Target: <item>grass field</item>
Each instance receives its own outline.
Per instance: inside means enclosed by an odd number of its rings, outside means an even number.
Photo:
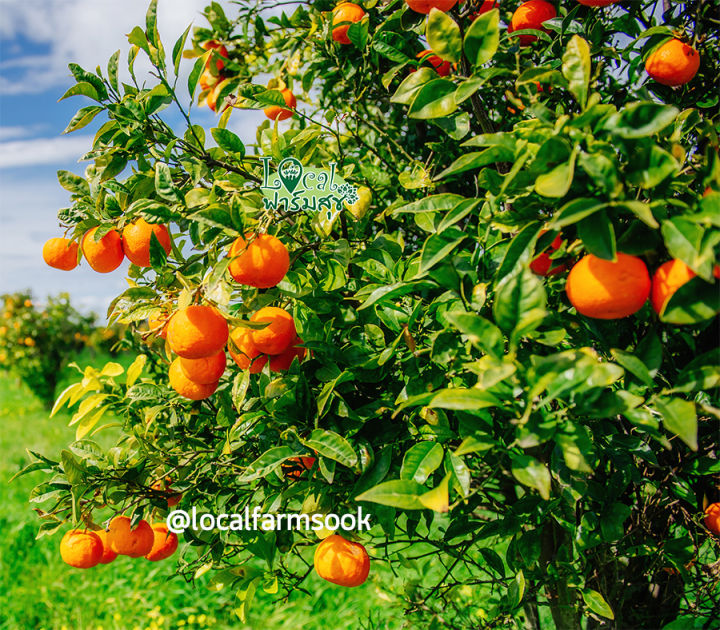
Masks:
[[[405,627],[401,609],[390,605],[377,586],[390,572],[373,569],[373,574],[363,587],[345,590],[311,575],[304,585],[314,596],[294,592],[288,602],[275,602],[277,596],[258,591],[247,625],[243,624],[233,612],[234,593],[227,591],[214,592],[207,589],[208,573],[192,585],[173,575],[173,560],[156,564],[120,556],[114,563],[84,571],[72,568],[61,561],[58,549],[61,532],[35,540],[39,523],[27,499],[31,488],[41,480],[43,473],[32,473],[8,483],[9,479],[29,461],[26,448],[54,457],[74,439],[74,427],[68,427],[68,415],[62,413],[49,420],[47,410],[17,379],[0,370],[0,484],[3,509],[0,520],[0,630],[27,630],[33,628],[56,630],[115,630],[195,628],[271,629],[291,627],[301,629],[330,628],[374,628],[391,629]],[[109,359],[85,354],[76,359],[80,365],[102,365]],[[72,371],[62,374],[65,382],[72,378]]]

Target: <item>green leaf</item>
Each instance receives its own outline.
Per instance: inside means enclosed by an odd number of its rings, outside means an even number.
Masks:
[[[301,439],[301,443],[305,446],[316,451],[319,454],[335,461],[346,467],[354,467],[357,463],[357,455],[353,448],[347,440],[338,434],[332,431],[320,429],[315,429],[308,439]]]
[[[678,289],[671,297],[661,314],[660,319],[664,322],[674,324],[695,324],[710,319],[720,312],[720,292],[716,283],[708,283],[699,277],[695,277]]]
[[[82,128],[89,124],[104,108],[100,106],[89,106],[80,109],[73,117],[67,127],[62,131],[63,135]]]
[[[614,134],[623,138],[632,139],[648,137],[662,130],[673,122],[679,114],[679,110],[672,106],[649,102],[635,102],[623,107],[620,111],[610,117],[603,126]]]
[[[506,147],[500,145],[496,145],[488,148],[483,151],[466,153],[458,158],[448,167],[435,177],[436,180],[441,180],[449,176],[500,162],[512,162],[514,157],[514,152]]]
[[[464,44],[464,49],[466,57],[474,67],[484,64],[491,60],[498,48],[499,42],[499,12],[496,8],[483,14],[474,20],[465,35]]]
[[[142,28],[139,26],[135,26],[132,30],[127,36],[128,41],[129,43],[138,47],[143,50],[149,55],[150,50],[146,35]]]
[[[441,513],[446,513],[449,509],[449,482],[452,474],[446,474],[438,486],[420,495],[419,500],[425,508]]]
[[[678,398],[657,397],[654,401],[654,406],[661,415],[665,428],[669,431],[676,435],[694,451],[698,449],[697,438],[698,430],[695,403]]]
[[[538,491],[543,499],[547,500],[550,498],[551,480],[550,473],[547,467],[535,458],[524,455],[513,455],[511,458],[511,471],[514,477],[521,483]]]
[[[435,471],[443,462],[444,453],[442,445],[435,442],[425,441],[413,445],[404,455],[401,467],[400,475],[401,479],[408,480],[413,480],[420,484],[424,484],[427,480],[431,473]]]
[[[141,354],[135,358],[132,364],[128,367],[126,377],[126,387],[130,389],[142,372],[147,360],[147,355]]]
[[[414,72],[409,74],[400,84],[390,100],[391,102],[401,104],[410,104],[423,85],[424,85],[437,77],[436,72],[430,68],[423,67]]]
[[[53,417],[62,406],[70,399],[72,395],[79,391],[83,389],[83,385],[81,381],[70,385],[64,390],[60,394],[54,404],[50,413],[50,417]]]
[[[347,33],[348,38],[355,47],[360,51],[364,51],[367,45],[368,37],[369,21],[366,16],[359,22],[350,24]]]
[[[425,508],[419,497],[426,492],[426,488],[422,485],[412,480],[391,480],[382,483],[366,491],[355,498],[356,501],[366,501],[380,504],[407,510],[420,510]]]
[[[541,321],[536,318],[545,312],[546,294],[541,280],[528,268],[524,268],[521,272],[508,276],[501,280],[497,287],[496,298],[493,307],[493,314],[496,322],[500,328],[506,332],[514,332],[517,337],[537,327]]]
[[[630,200],[625,201],[611,203],[611,207],[620,209],[624,209],[630,212],[636,216],[647,225],[655,230],[660,226],[654,217],[649,204],[638,201]]]
[[[408,114],[410,118],[423,119],[430,119],[443,117],[453,113],[457,108],[454,97],[455,85],[452,81],[445,79],[435,79],[423,85],[416,95],[411,104]]]
[[[616,256],[617,250],[614,229],[611,221],[606,212],[596,212],[578,222],[577,229],[578,237],[582,240],[583,244],[588,252],[600,258],[613,261],[616,260]]]
[[[237,153],[241,157],[245,155],[245,146],[239,137],[234,133],[226,129],[216,128],[212,128],[211,133],[219,147],[230,153]]]
[[[591,69],[590,49],[586,40],[577,35],[573,35],[568,44],[562,59],[562,70],[563,76],[568,80],[568,88],[575,97],[582,109],[586,108]]]
[[[501,358],[504,352],[504,338],[500,329],[488,320],[476,314],[459,311],[452,311],[446,314],[447,320],[462,333],[467,336],[472,345],[497,358]]]
[[[101,100],[96,89],[92,84],[85,82],[79,82],[74,85],[65,92],[63,96],[58,99],[60,101],[75,95],[82,95],[97,101]]]
[[[432,408],[439,408],[453,410],[461,410],[470,411],[499,406],[500,402],[496,397],[489,393],[480,389],[453,388],[440,390],[434,394],[426,406]]]
[[[173,202],[180,201],[182,198],[173,181],[172,174],[170,168],[166,163],[159,161],[155,162],[155,188],[158,194],[163,198]]]
[[[59,170],[57,173],[58,181],[63,188],[71,192],[83,195],[90,195],[90,187],[87,181],[82,177],[65,170]]]
[[[432,234],[425,242],[421,251],[419,271],[417,277],[424,275],[434,266],[447,257],[455,250],[461,242],[467,238],[467,234],[461,230],[455,227],[451,227],[440,234]]]
[[[70,484],[75,485],[83,481],[86,471],[86,469],[81,460],[76,457],[73,453],[68,450],[61,450],[61,461],[63,470],[67,479]]]
[[[596,199],[592,198],[579,198],[571,201],[566,204],[554,215],[551,226],[556,229],[576,223],[605,207],[607,204],[600,202]]]
[[[426,36],[429,46],[435,54],[444,60],[452,62],[459,62],[462,52],[462,40],[459,26],[448,13],[432,8],[429,13],[426,28]]]
[[[78,424],[76,428],[76,434],[75,439],[80,440],[86,436],[99,421],[104,414],[109,408],[108,406],[104,406],[97,409],[95,413],[86,415]]]
[[[610,606],[599,592],[592,589],[584,589],[582,592],[582,596],[585,603],[591,611],[605,618],[614,619],[614,614]]]
[[[118,75],[118,70],[119,58],[121,51],[119,48],[110,58],[108,62],[108,68],[107,68],[109,80],[110,85],[117,91],[119,86]]]
[[[192,27],[191,23],[184,32],[176,41],[173,48],[172,59],[173,57],[174,72],[177,77],[179,73],[180,64],[182,59],[182,55],[186,40]]]
[[[238,479],[238,481],[247,482],[266,476],[275,470],[285,461],[293,457],[303,455],[291,448],[286,446],[272,447],[256,459],[246,468],[244,473]]]
[[[553,198],[557,198],[565,196],[569,190],[573,180],[576,157],[576,151],[573,151],[569,160],[558,165],[549,172],[539,176],[536,180],[534,189],[537,194],[547,197]]]

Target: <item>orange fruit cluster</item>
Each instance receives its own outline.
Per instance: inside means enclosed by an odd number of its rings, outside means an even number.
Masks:
[[[154,236],[168,255],[171,249],[171,240],[167,226],[160,224],[150,224],[141,218],[124,226],[122,237],[116,229],[112,229],[96,240],[97,227],[91,229],[82,236],[81,243],[82,253],[92,269],[100,273],[108,273],[118,268],[126,256],[134,264],[141,267],[150,267],[150,250],[151,240]],[[65,238],[56,237],[46,241],[43,247],[43,259],[49,266],[62,270],[72,270],[78,265],[78,244]]]
[[[333,8],[333,20],[332,39],[337,42],[343,45],[347,45],[351,43],[350,39],[348,38],[347,33],[352,23],[360,22],[365,15],[365,11],[358,5],[350,2],[344,2]]]
[[[165,523],[156,523],[151,526],[146,520],[140,520],[135,527],[131,527],[131,518],[124,516],[116,516],[111,521],[107,530],[92,531],[88,530],[71,530],[65,533],[60,544],[60,551],[63,561],[71,566],[84,569],[112,562],[120,555],[126,555],[132,557],[144,557],[151,561],[158,561],[170,557],[178,547],[177,535],[169,531]]]
[[[292,90],[285,88],[280,90],[284,100],[286,108],[276,105],[271,105],[263,109],[265,116],[273,121],[278,120],[286,120],[294,115],[293,109],[297,107],[297,102]]]
[[[248,370],[252,374],[260,372],[269,360],[271,371],[278,372],[287,371],[296,357],[300,362],[304,357],[307,351],[301,345],[302,341],[297,335],[293,317],[284,310],[276,307],[263,307],[251,316],[251,321],[259,323],[268,322],[267,327],[260,329],[244,328],[240,327],[233,330],[230,336],[232,343],[229,351],[236,364],[243,370]]]
[[[558,250],[562,245],[563,241],[559,233],[552,242],[549,248],[550,252],[546,250],[540,253],[530,264],[530,269],[538,275],[548,277],[546,276],[556,275],[566,270],[566,265],[561,263],[553,267],[554,262],[551,258],[551,253]],[[544,234],[546,230],[540,231],[540,237]]]
[[[151,488],[156,491],[163,493],[167,498],[167,504],[168,508],[173,507],[178,504],[182,497],[182,494],[177,492],[173,492],[171,485],[172,481],[168,476],[163,481],[159,481],[152,485]]]
[[[321,578],[338,585],[348,587],[355,587],[364,583],[369,575],[370,560],[365,547],[361,544],[349,541],[337,534],[333,534],[321,541],[316,548],[314,556],[314,566],[317,573]]]
[[[169,370],[169,383],[179,395],[191,400],[200,400],[208,398],[215,392],[226,366],[226,359],[224,350],[229,334],[229,328],[223,315],[214,307],[203,305],[191,305],[175,313],[167,324],[166,337],[169,347],[177,356],[173,361]]]

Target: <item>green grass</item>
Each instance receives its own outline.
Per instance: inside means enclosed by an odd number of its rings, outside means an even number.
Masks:
[[[377,628],[390,629],[405,627],[400,609],[390,606],[378,587],[390,574],[375,565],[369,581],[363,586],[353,589],[336,588],[312,574],[302,586],[315,595],[311,598],[301,592],[293,593],[288,602],[275,602],[276,597],[259,590],[246,625],[233,613],[234,593],[227,591],[214,592],[208,589],[209,573],[190,585],[174,574],[174,560],[153,564],[141,559],[120,557],[113,563],[82,571],[62,563],[58,549],[62,532],[36,539],[39,523],[27,498],[31,489],[44,478],[42,472],[32,473],[8,483],[11,477],[30,460],[25,449],[30,449],[54,458],[74,439],[74,427],[67,427],[69,415],[61,413],[50,419],[46,408],[15,377],[0,371],[0,485],[3,509],[0,520],[0,630],[27,630],[33,628],[53,630],[146,630],[211,627],[220,629],[331,628]],[[83,354],[76,359],[80,365],[102,365],[110,358]],[[58,391],[75,377],[71,370],[62,375]]]

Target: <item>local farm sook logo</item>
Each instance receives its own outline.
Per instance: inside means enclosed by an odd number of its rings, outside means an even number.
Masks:
[[[354,185],[348,184],[336,171],[336,162],[328,163],[328,169],[309,167],[304,167],[300,161],[291,157],[285,158],[279,163],[275,176],[271,174],[270,157],[263,157],[263,184],[261,188],[265,210],[276,210],[281,207],[290,212],[326,212],[328,221],[341,209],[344,203],[351,205],[358,201],[359,197],[357,189]]]

